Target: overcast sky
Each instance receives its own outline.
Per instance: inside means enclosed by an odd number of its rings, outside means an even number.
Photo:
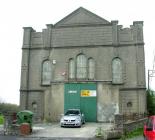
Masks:
[[[155,7],[154,0],[1,0],[0,3],[0,66],[1,64],[0,73],[0,101],[8,102],[13,103],[19,104],[20,75],[21,67],[21,61],[23,34],[23,27],[33,27],[37,31],[42,31],[43,28],[46,28],[46,24],[54,24],[78,8],[83,7],[96,14],[109,21],[114,20],[119,20],[119,25],[123,25],[123,27],[130,27],[133,23],[133,21],[144,21],[144,33],[145,51],[145,55],[146,77],[148,69],[153,69],[153,60],[155,52]],[[152,77],[151,88],[155,90],[155,84],[153,85],[155,78]],[[147,82],[147,76],[146,79]]]

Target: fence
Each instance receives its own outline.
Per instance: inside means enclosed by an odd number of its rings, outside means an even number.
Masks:
[[[120,115],[122,114],[118,114],[116,115],[115,116],[115,122],[116,128],[121,130],[125,132],[130,132],[137,129],[138,128],[143,127],[145,122],[146,122],[147,118],[142,114],[134,114],[126,115],[128,114]]]

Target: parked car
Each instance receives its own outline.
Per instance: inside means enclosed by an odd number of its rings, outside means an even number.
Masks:
[[[68,109],[64,115],[62,117],[60,121],[60,126],[63,127],[67,126],[76,127],[81,127],[81,125],[85,123],[85,118],[83,113],[81,113],[80,109]]]
[[[144,138],[147,140],[155,140],[155,116],[152,116],[148,117],[148,119],[145,125],[144,126],[144,133],[143,131],[144,135]]]

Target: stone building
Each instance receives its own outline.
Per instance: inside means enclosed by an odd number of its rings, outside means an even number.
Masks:
[[[144,52],[143,29],[143,21],[136,21],[128,28],[123,28],[122,25],[118,25],[118,21],[108,21],[81,7],[76,10],[55,24],[47,24],[47,27],[40,32],[36,32],[32,27],[24,27],[23,43],[22,50],[21,82],[20,91],[20,105],[22,109],[28,109],[35,112],[35,118],[43,120],[44,119],[55,121],[59,120],[61,114],[69,108],[80,108],[85,115],[86,121],[99,122],[112,121],[115,114],[122,114],[137,113],[142,114],[146,111],[145,78],[145,65]]]

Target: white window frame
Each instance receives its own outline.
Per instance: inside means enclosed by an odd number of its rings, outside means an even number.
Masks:
[[[122,84],[123,82],[123,73],[122,60],[119,58],[117,57],[113,59],[112,62],[112,83],[115,84]]]
[[[75,60],[72,58],[70,58],[69,61],[69,79],[74,79],[75,77]]]
[[[42,85],[50,85],[51,80],[52,72],[51,62],[48,60],[44,60],[42,64]]]
[[[76,71],[77,69],[76,74],[76,78],[79,79],[86,79],[87,77],[87,59],[85,55],[83,54],[79,54],[76,59]]]

